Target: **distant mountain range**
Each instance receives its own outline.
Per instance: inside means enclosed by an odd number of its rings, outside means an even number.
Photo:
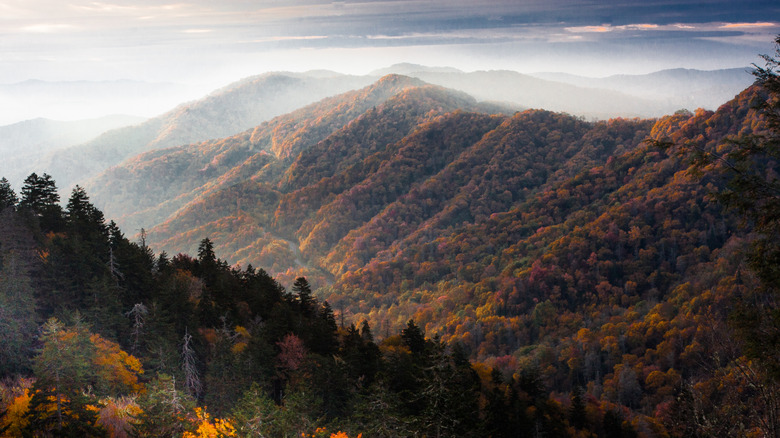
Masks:
[[[0,167],[0,174],[9,179],[15,187],[20,187],[24,178],[32,172],[39,171],[38,162],[49,152],[61,149],[88,141],[106,131],[143,122],[144,118],[132,116],[115,115],[93,119],[77,121],[58,121],[39,118],[0,127],[0,153],[3,157]]]
[[[98,137],[61,151],[54,150],[46,157],[37,159],[23,168],[49,172],[65,190],[77,183],[84,183],[106,169],[143,152],[231,136],[279,115],[284,114],[323,98],[363,87],[377,80],[377,74],[395,71],[430,83],[465,92],[481,101],[496,102],[508,109],[537,108],[564,112],[589,119],[601,119],[613,117],[657,117],[684,108],[708,107],[713,110],[752,82],[752,76],[740,69],[706,72],[679,69],[638,76],[616,76],[598,80],[558,74],[540,74],[536,77],[507,71],[492,71],[465,73],[448,67],[427,67],[410,64],[400,64],[365,76],[350,76],[328,71],[315,71],[304,73],[269,73],[245,79],[218,90],[199,100],[189,102],[140,124],[106,132]],[[53,84],[43,83],[29,83],[17,90],[22,97],[24,87],[41,92]],[[86,85],[74,82],[74,91]],[[107,93],[120,83],[111,83]]]
[[[734,97],[736,92],[748,87],[754,80],[749,68],[734,68],[721,70],[705,71],[690,69],[671,69],[643,75],[616,75],[603,78],[590,78],[562,73],[537,73],[532,76],[547,80],[565,83],[581,87],[607,89],[655,101],[665,102],[666,107],[686,108],[692,111],[699,107],[713,110]]]
[[[363,86],[371,82],[371,78],[332,74],[318,73],[311,75],[284,73],[271,73],[245,79],[218,90],[200,100],[181,105],[161,115],[136,126],[127,127],[107,132],[88,142],[51,154],[36,165],[40,169],[44,169],[65,187],[84,181],[110,167],[137,154],[152,150],[229,136],[259,124],[264,121],[325,97]]]
[[[539,73],[528,75],[510,71],[480,71],[468,73],[448,68],[433,68],[411,64],[399,64],[377,72],[402,74],[419,78],[427,82],[467,92],[477,99],[510,102],[526,107],[566,112],[588,118],[633,117],[659,117],[681,109],[693,110],[700,108],[713,110],[753,83],[754,79],[747,68],[740,68],[709,71],[686,69],[671,69],[643,75],[617,75],[604,78],[590,78],[564,73]]]

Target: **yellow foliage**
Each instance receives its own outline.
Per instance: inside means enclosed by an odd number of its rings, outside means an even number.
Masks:
[[[248,344],[245,342],[238,342],[231,347],[231,352],[235,354],[239,354],[245,350]]]
[[[118,344],[103,338],[97,334],[93,334],[89,338],[96,348],[96,353],[92,363],[97,367],[98,373],[109,385],[114,390],[122,388],[136,393],[142,391],[142,386],[138,381],[138,375],[143,374],[142,365],[138,359],[122,350]]]
[[[209,414],[203,408],[196,408],[196,413],[198,424],[195,433],[185,432],[182,436],[182,438],[214,438],[233,437],[237,436],[235,428],[229,420],[216,418],[212,421]]]
[[[251,338],[249,331],[243,326],[235,326],[235,332],[238,338],[235,343],[231,348],[232,353],[237,354],[241,353],[246,349]]]
[[[25,417],[29,408],[31,396],[28,388],[25,388],[22,394],[14,398],[7,407],[6,415],[0,421],[0,429],[7,427],[8,428],[0,437],[14,437],[21,436],[22,429],[27,426],[29,420]]]
[[[236,326],[235,329],[236,334],[240,336],[245,339],[249,339],[251,336],[248,331],[247,329],[242,326]]]

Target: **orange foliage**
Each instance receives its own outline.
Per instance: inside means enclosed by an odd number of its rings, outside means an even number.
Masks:
[[[122,350],[119,345],[111,341],[106,340],[99,335],[94,334],[90,336],[90,341],[96,346],[96,353],[93,360],[99,379],[107,385],[111,393],[119,393],[123,392],[136,393],[141,392],[142,386],[138,381],[138,376],[143,374],[142,365],[138,359]]]
[[[195,411],[197,419],[197,427],[195,432],[184,432],[181,438],[216,438],[233,437],[237,436],[235,428],[229,420],[216,418],[212,419],[205,409],[198,407]]]

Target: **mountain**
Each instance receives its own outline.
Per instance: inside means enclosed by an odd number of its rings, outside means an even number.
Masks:
[[[431,254],[430,241],[448,242],[460,233],[482,235],[494,232],[471,227],[485,226],[498,216],[533,204],[535,195],[637,149],[650,153],[642,142],[665,121],[620,119],[591,123],[566,115],[537,110],[506,116],[466,95],[403,76],[391,75],[366,88],[320,101],[228,138],[148,152],[105,172],[87,186],[96,203],[126,229],[145,229],[151,247],[173,253],[194,251],[201,236],[211,236],[219,253],[231,262],[262,267],[277,276],[303,267],[310,270],[316,284],[333,283],[342,290],[366,291],[364,275],[385,279],[376,284],[382,305],[390,305],[403,290],[428,284],[426,278],[445,278],[456,281],[473,278],[451,261],[423,276],[414,267]],[[338,302],[355,304],[344,294]],[[477,248],[496,248],[496,241]],[[396,323],[414,312],[407,309]],[[428,261],[428,269],[443,262]]]
[[[518,380],[524,394],[550,394],[563,409],[580,410],[586,424],[589,411],[612,422],[659,436],[686,436],[702,417],[685,414],[698,409],[720,427],[735,427],[725,411],[750,409],[761,396],[746,390],[745,370],[757,370],[728,322],[744,299],[750,306],[760,280],[746,271],[746,251],[755,239],[736,216],[710,195],[726,183],[715,175],[701,174],[679,150],[686,148],[729,156],[735,136],[764,133],[766,126],[756,107],[769,99],[766,91],[754,85],[714,111],[679,112],[661,118],[590,121],[567,114],[535,109],[505,114],[461,92],[392,74],[364,88],[334,96],[273,119],[232,137],[147,152],[106,171],[88,188],[95,202],[130,229],[145,227],[144,242],[159,251],[215,253],[232,263],[265,268],[284,284],[303,274],[346,323],[367,320],[375,332],[385,334],[387,356],[406,351],[404,340],[389,335],[407,327],[418,327],[480,363],[474,373],[495,383],[497,400],[517,400],[498,382]],[[184,255],[161,259],[187,262]]]
[[[115,115],[94,119],[75,121],[58,121],[42,118],[20,122],[0,127],[0,153],[3,157],[3,162],[0,166],[0,172],[18,187],[26,176],[30,173],[37,170],[33,163],[47,153],[85,142],[109,130],[140,123],[146,120],[139,117],[120,115]]]
[[[319,72],[313,75],[289,73],[270,73],[242,80],[214,92],[205,98],[181,105],[172,110],[138,125],[110,131],[88,142],[49,155],[34,165],[54,176],[62,187],[68,187],[78,182],[83,184],[86,180],[125,159],[147,151],[229,136],[245,130],[267,120],[328,96],[356,88],[371,82],[368,78],[342,75],[330,75]]]
[[[31,167],[48,172],[65,188],[81,183],[128,158],[147,151],[230,136],[323,98],[363,87],[376,80],[377,76],[349,76],[327,71],[313,71],[306,73],[270,73],[241,80],[215,92],[205,98],[185,104],[136,126],[108,132],[93,140],[60,152],[55,152],[36,162]],[[401,72],[429,83],[465,92],[481,101],[496,102],[506,107],[537,108],[568,113],[593,119],[606,119],[614,117],[657,117],[683,108],[712,107],[737,93],[750,78],[746,73],[742,78],[740,71],[702,72],[685,70],[660,72],[652,75],[615,77],[602,80],[588,80],[565,75],[550,75],[553,81],[509,71],[487,71],[466,73],[450,68],[399,64],[378,72]]]
[[[692,110],[698,108],[715,109],[723,103],[731,99],[740,91],[752,84],[755,79],[749,72],[749,68],[738,68],[707,71],[680,68],[660,71],[641,75],[615,75],[603,78],[591,78],[562,73],[536,73],[531,76],[582,87],[610,90],[656,101],[666,102],[668,107],[676,109],[687,108]]]
[[[483,71],[467,73],[444,73],[424,71],[409,74],[430,83],[460,90],[468,93],[481,100],[518,103],[525,107],[565,112],[592,119],[606,119],[616,117],[652,117],[659,116],[667,112],[667,108],[652,100],[610,90],[586,88],[537,78],[511,71]]]
[[[644,75],[618,75],[605,78],[587,78],[565,73],[539,73],[528,75],[510,71],[480,71],[467,73],[451,69],[432,68],[410,64],[400,64],[381,71],[397,73],[419,78],[427,82],[464,91],[481,100],[511,102],[525,107],[564,112],[592,119],[605,119],[615,117],[659,117],[684,108],[694,109],[699,108],[715,109],[721,104],[729,100],[753,82],[754,77],[742,68],[710,71],[704,71],[683,69],[666,70]]]
[[[462,108],[483,109],[488,108],[467,95],[427,85],[416,79],[390,75],[366,88],[327,99],[264,123],[239,135],[220,140],[150,152],[109,170],[87,186],[95,201],[127,229],[148,228],[149,242],[164,242],[157,247],[173,253],[191,248],[192,242],[182,236],[189,234],[183,229],[209,229],[224,231],[226,240],[215,238],[215,245],[221,250],[227,244],[233,253],[246,253],[248,257],[241,262],[271,267],[261,262],[264,244],[273,241],[286,260],[295,262],[298,244],[285,241],[280,233],[267,234],[271,227],[292,230],[293,225],[277,223],[274,227],[274,212],[282,194],[290,192],[298,196],[310,189],[335,195],[349,187],[350,181],[338,181],[333,176],[361,165],[366,157],[387,152],[387,146],[398,142],[420,125],[446,113]],[[237,216],[236,229],[231,231],[211,221],[224,221],[224,215]],[[278,272],[300,263],[276,262]],[[491,106],[489,113],[499,109]]]

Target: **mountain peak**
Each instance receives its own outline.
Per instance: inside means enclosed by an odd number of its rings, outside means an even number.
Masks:
[[[419,79],[404,75],[400,74],[391,73],[383,76],[377,81],[374,86],[394,86],[398,85],[411,86],[420,86],[425,84],[425,82]]]

